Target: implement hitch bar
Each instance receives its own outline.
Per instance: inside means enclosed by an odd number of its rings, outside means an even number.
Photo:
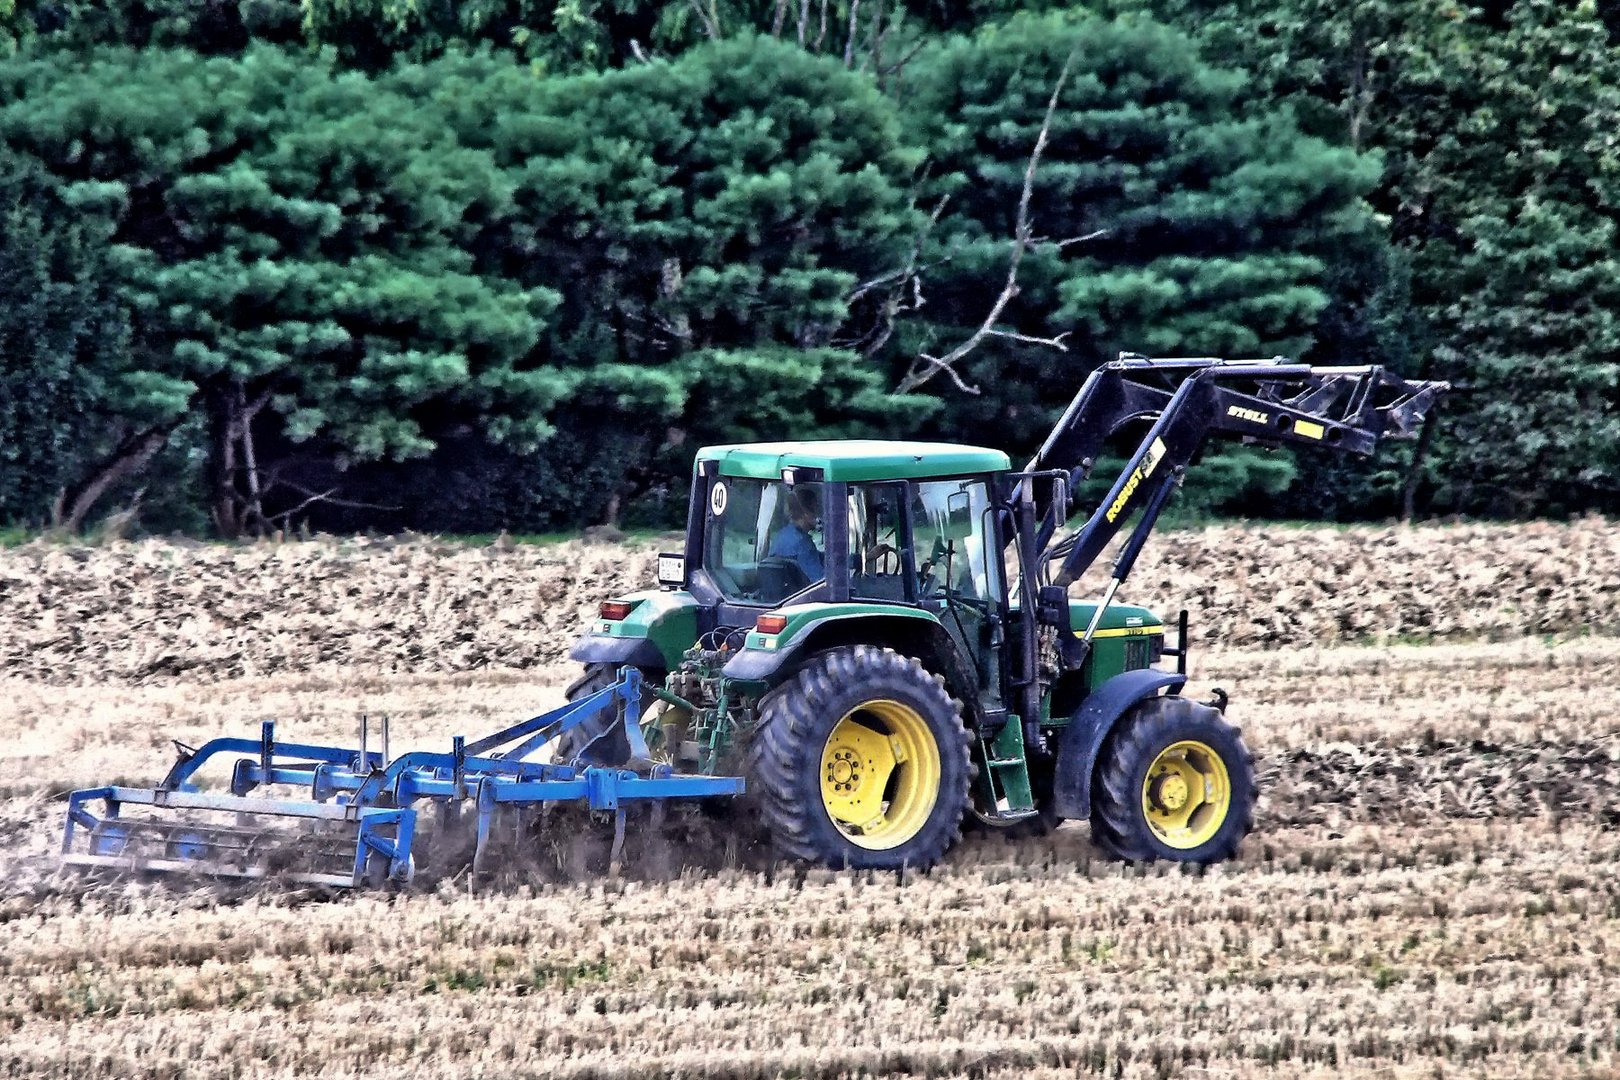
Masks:
[[[676,774],[669,765],[651,762],[639,722],[641,674],[626,666],[613,686],[472,742],[455,736],[450,752],[411,751],[391,761],[364,749],[276,741],[273,721],[263,722],[259,739],[218,738],[195,750],[186,747],[164,781],[153,789],[105,786],[70,793],[62,844],[63,864],[144,872],[194,872],[248,878],[276,875],[288,880],[343,887],[408,881],[414,870],[413,850],[419,806],[435,805],[443,820],[456,821],[468,803],[477,809],[473,872],[484,871],[492,825],[503,809],[532,810],[548,804],[573,803],[615,814],[614,862],[622,845],[627,803],[736,796],[746,787],[740,777]],[[527,760],[562,734],[611,711],[624,730],[631,749],[630,767],[591,767]],[[229,794],[199,791],[192,779],[212,758],[233,754],[249,755],[233,760]],[[130,808],[235,816],[228,823],[125,816]],[[302,787],[308,796],[298,799],[255,796],[257,789],[273,786]],[[267,828],[276,818],[306,825],[305,830]],[[99,817],[89,807],[102,803]]]

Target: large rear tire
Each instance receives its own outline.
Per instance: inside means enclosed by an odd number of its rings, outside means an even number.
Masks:
[[[750,747],[748,775],[765,828],[781,855],[834,867],[889,869],[931,867],[958,841],[972,773],[968,737],[959,706],[946,692],[943,682],[916,661],[875,645],[836,649],[818,657],[765,699]]]
[[[608,713],[564,733],[555,740],[554,760],[560,764],[577,760],[583,765],[614,767],[624,765],[630,758],[629,743],[621,727],[606,730],[614,723],[613,714]],[[579,679],[570,685],[564,694],[571,703],[614,684],[618,678],[618,668],[610,664],[589,664]],[[639,720],[657,699],[651,688],[662,684],[663,673],[642,671],[643,685],[641,700],[635,719]]]
[[[1137,863],[1160,859],[1206,864],[1231,858],[1251,828],[1256,790],[1252,758],[1238,731],[1217,709],[1173,695],[1145,699],[1119,721],[1099,755],[1092,809],[1093,839],[1116,857]]]

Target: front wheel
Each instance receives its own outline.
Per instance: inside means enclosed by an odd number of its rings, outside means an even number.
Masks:
[[[749,780],[756,790],[763,824],[779,850],[790,857],[836,867],[888,869],[932,867],[958,839],[971,777],[968,736],[959,707],[939,680],[914,660],[877,646],[853,646],[820,655],[764,701],[749,750]]]
[[[1173,695],[1148,698],[1121,719],[1105,744],[1098,763],[1092,803],[1093,839],[1115,856],[1130,861],[1164,860],[1209,863],[1231,858],[1251,826],[1256,791],[1252,758],[1238,731],[1217,709]]]

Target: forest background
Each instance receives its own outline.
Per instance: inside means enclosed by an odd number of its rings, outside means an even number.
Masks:
[[[232,537],[290,528],[526,532],[678,523],[693,451],[708,442],[873,435],[978,442],[1027,456],[1088,372],[1123,349],[1153,355],[1294,356],[1318,363],[1377,364],[1458,387],[1417,439],[1365,462],[1240,450],[1211,455],[1187,490],[1191,510],[1321,520],[1448,515],[1523,517],[1620,510],[1620,258],[1620,3],[1420,0],[1098,0],[1088,5],[987,0],[0,0],[0,526],[81,531],[107,518],[146,530]]]

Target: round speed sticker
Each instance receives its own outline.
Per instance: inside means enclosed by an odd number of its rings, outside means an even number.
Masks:
[[[717,517],[723,516],[727,506],[728,496],[728,491],[724,482],[716,482],[711,491],[710,504],[713,515]]]

